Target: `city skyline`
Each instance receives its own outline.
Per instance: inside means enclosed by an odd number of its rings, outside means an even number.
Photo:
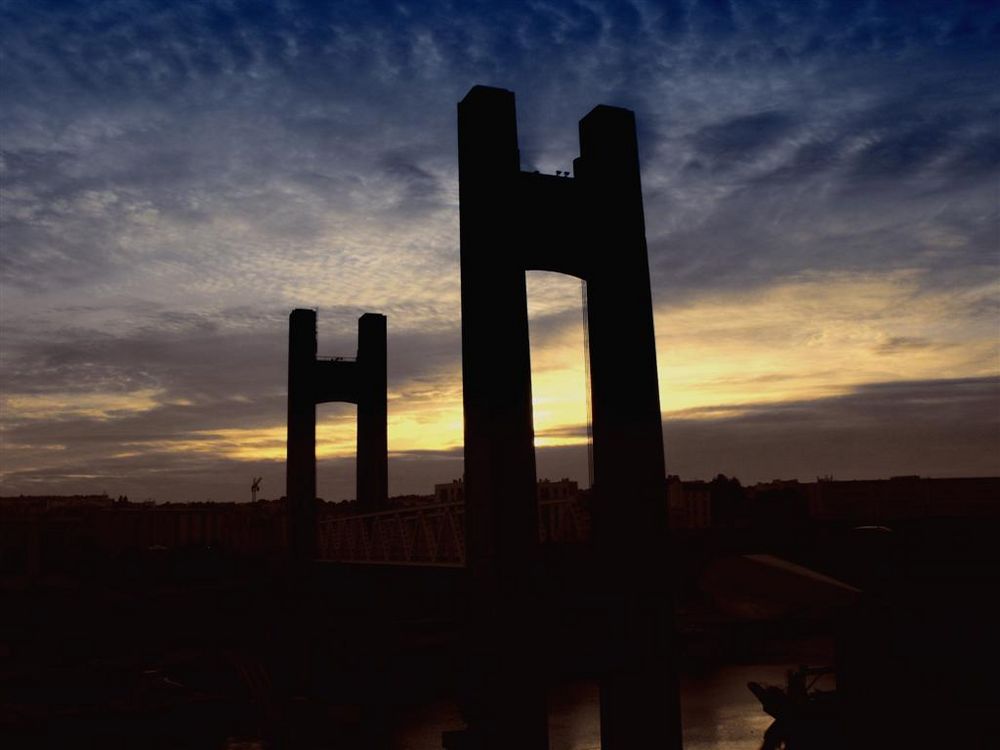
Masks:
[[[129,3],[100,3],[81,15],[12,4],[5,10],[3,229],[3,495],[99,491],[160,499],[239,499],[250,476],[264,476],[264,495],[276,497],[284,474],[286,319],[294,306],[319,309],[321,355],[353,355],[356,317],[372,311],[388,315],[390,495],[409,493],[461,474],[462,436],[455,103],[474,82],[517,89],[523,169],[568,170],[576,136],[572,124],[598,101],[632,108],[638,119],[667,472],[688,477],[725,473],[745,479],[997,474],[1000,443],[997,321],[997,94],[988,83],[997,61],[995,12],[953,4],[784,7],[761,3],[536,6],[530,15],[475,5],[450,18],[446,7],[356,6],[327,17],[314,8],[273,10]],[[579,280],[529,273],[534,406],[539,476],[570,476],[586,484],[586,412]],[[319,494],[331,500],[353,495],[354,409],[334,406],[319,410]]]

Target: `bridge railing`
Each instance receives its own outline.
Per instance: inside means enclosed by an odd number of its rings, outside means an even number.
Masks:
[[[465,565],[464,502],[428,504],[355,515],[334,516],[321,520],[318,525],[318,556],[320,560],[359,563],[459,567]],[[539,501],[539,538],[542,543],[582,542],[589,538],[589,516],[575,498]]]

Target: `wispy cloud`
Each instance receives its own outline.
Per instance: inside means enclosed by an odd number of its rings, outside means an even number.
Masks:
[[[752,389],[768,402],[842,393],[876,381],[975,376],[996,370],[995,326],[1000,145],[996,132],[999,10],[977,2],[537,2],[518,7],[492,2],[279,3],[103,0],[85,5],[6,2],[2,9],[0,204],[4,470],[16,487],[45,471],[126,481],[214,482],[213,471],[245,472],[239,454],[272,461],[280,448],[286,315],[293,306],[319,307],[321,350],[353,352],[356,317],[369,309],[390,316],[390,389],[400,455],[440,449],[450,456],[460,438],[459,295],[455,103],[474,82],[517,91],[522,163],[545,171],[568,168],[576,151],[576,120],[599,102],[631,107],[637,111],[665,406],[674,409],[741,403]],[[532,280],[537,421],[547,440],[568,439],[583,415],[578,288]],[[326,436],[328,456],[348,445],[349,413]],[[394,482],[424,475],[412,459]]]

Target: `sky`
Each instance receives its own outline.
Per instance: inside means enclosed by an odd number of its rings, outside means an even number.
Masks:
[[[576,122],[598,103],[628,107],[637,114],[667,471],[689,479],[733,474],[743,480],[998,475],[1000,466],[1000,4],[984,1],[735,0],[502,2],[193,2],[0,0],[0,495],[107,492],[160,500],[248,500],[251,477],[263,476],[262,497],[284,494],[287,320],[293,307],[317,308],[321,355],[354,355],[358,315],[370,310],[388,315],[390,493],[423,493],[462,474],[462,433],[456,103],[477,83],[516,92],[522,170],[569,170],[578,151]],[[538,475],[587,481],[585,376],[580,281],[532,272],[528,276]],[[331,500],[353,497],[355,406],[319,406],[319,495]]]

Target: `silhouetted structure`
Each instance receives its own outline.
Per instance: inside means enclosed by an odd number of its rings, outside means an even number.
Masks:
[[[387,418],[386,317],[369,312],[361,316],[358,323],[358,352],[355,360],[341,358],[317,359],[316,312],[308,309],[295,309],[290,316],[288,376],[288,417],[286,493],[289,511],[289,542],[291,555],[304,561],[316,558],[316,457],[315,452],[316,404],[330,402],[346,402],[358,405],[357,449],[357,498],[361,509],[373,510],[383,506],[387,497]]]
[[[665,566],[667,504],[651,298],[634,115],[628,110],[600,105],[579,122],[581,154],[574,162],[574,178],[520,172],[514,94],[507,90],[477,86],[458,104],[467,559],[474,582],[483,599],[480,624],[494,633],[490,658],[494,672],[479,732],[491,734],[490,746],[546,748],[544,700],[529,670],[531,634],[523,631],[539,554],[525,271],[544,270],[574,275],[586,281],[592,406],[595,515],[594,538],[604,580],[595,582],[609,606],[607,668],[601,680],[602,747],[680,747],[679,701],[671,655],[672,608]]]

